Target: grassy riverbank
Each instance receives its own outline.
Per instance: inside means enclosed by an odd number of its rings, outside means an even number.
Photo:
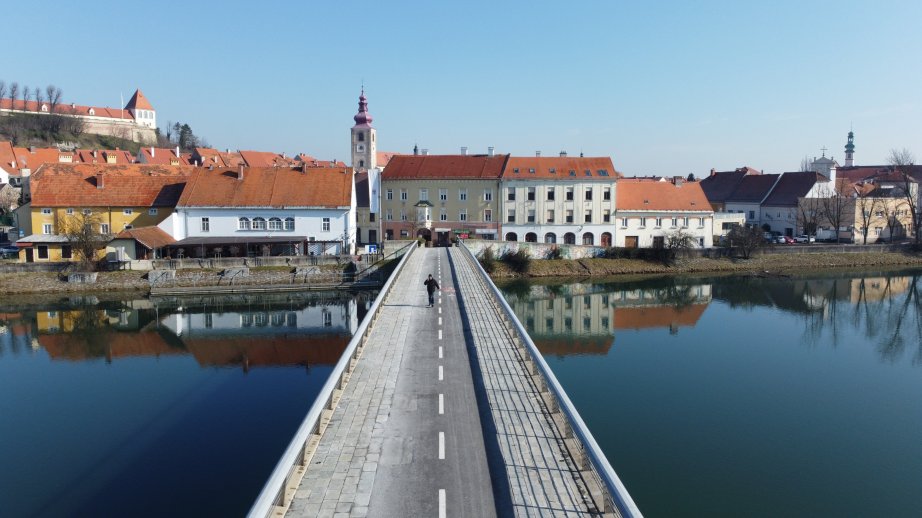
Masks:
[[[757,274],[784,274],[841,268],[922,267],[922,254],[891,252],[865,252],[859,253],[773,254],[760,255],[749,259],[719,259],[697,258],[679,259],[674,265],[666,266],[661,263],[627,259],[532,260],[527,274],[520,274],[513,271],[504,263],[497,261],[493,277],[498,279],[524,277],[575,277],[633,275],[677,275],[697,273]],[[114,272],[99,272],[97,283],[86,285],[66,283],[57,273],[0,273],[0,295],[6,297],[16,294],[50,294],[128,292],[143,295],[149,293],[150,288],[144,271],[118,271]],[[261,285],[285,284],[291,281],[290,268],[254,268],[244,282],[238,281],[234,284]],[[215,286],[220,284],[217,270],[179,270],[175,286]],[[338,268],[332,265],[331,271]]]

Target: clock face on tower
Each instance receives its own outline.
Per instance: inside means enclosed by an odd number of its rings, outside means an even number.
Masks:
[[[356,151],[361,153],[365,151],[365,145],[363,144],[357,144],[356,147]]]

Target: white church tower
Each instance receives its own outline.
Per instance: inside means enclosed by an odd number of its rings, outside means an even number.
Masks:
[[[351,147],[352,167],[357,172],[368,171],[377,167],[376,158],[376,131],[371,125],[373,118],[368,112],[367,100],[364,94],[364,87],[362,90],[359,99],[359,111],[354,117],[355,124],[351,129]]]

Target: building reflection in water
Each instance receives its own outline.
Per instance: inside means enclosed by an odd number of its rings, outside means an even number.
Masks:
[[[20,312],[0,313],[0,356],[5,352],[18,353],[41,348],[55,361],[86,361],[102,359],[109,362],[131,357],[192,356],[201,367],[239,367],[245,370],[258,367],[332,365],[337,362],[377,293],[309,293],[301,294],[251,295],[173,298],[111,302],[96,305],[83,302]]]

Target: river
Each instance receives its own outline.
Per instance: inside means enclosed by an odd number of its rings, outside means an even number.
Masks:
[[[763,278],[742,277],[654,279],[632,282],[520,282],[503,286],[504,293],[642,511],[647,517],[708,516],[917,516],[922,508],[922,335],[922,271],[912,271]]]

